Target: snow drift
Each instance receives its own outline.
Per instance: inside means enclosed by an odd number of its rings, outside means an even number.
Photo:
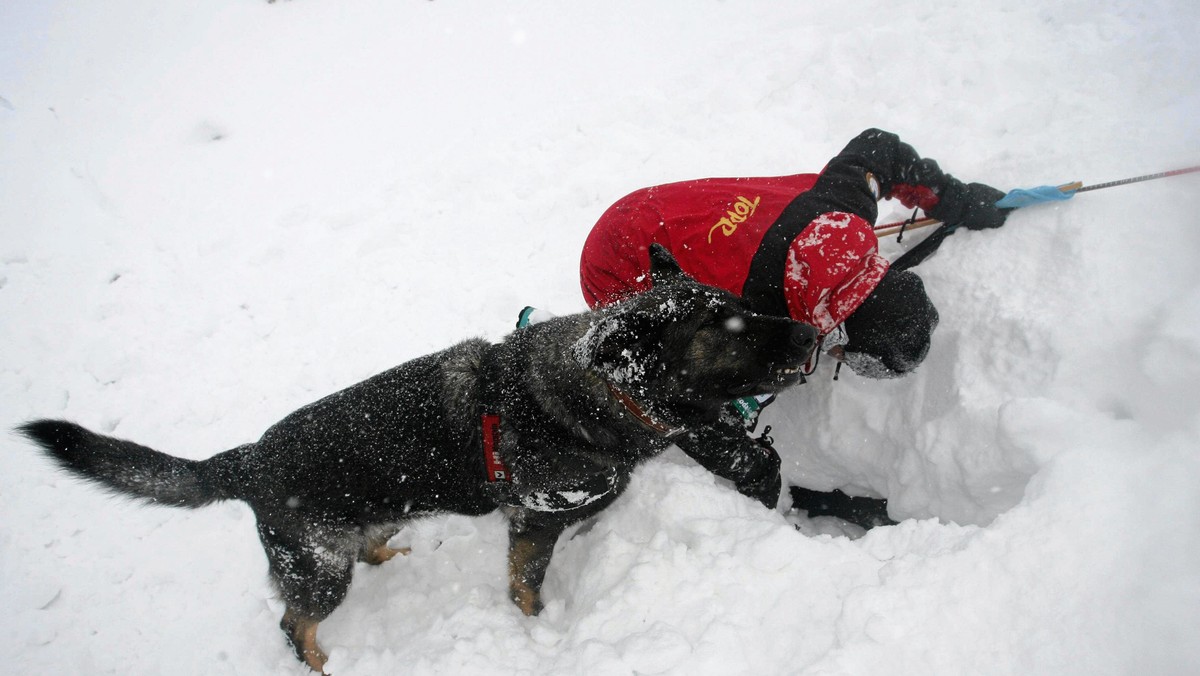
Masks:
[[[582,309],[575,264],[589,226],[612,201],[641,186],[693,177],[813,172],[863,128],[891,129],[958,177],[1008,188],[1080,179],[1086,184],[1193,164],[1200,158],[1199,7],[1178,1],[973,4],[961,7],[874,0],[847,6],[769,3],[523,3],[114,0],[100,4],[63,0],[0,6],[0,409],[9,428],[32,417],[58,416],[195,459],[252,439],[287,412],[366,376],[471,335],[503,336],[527,303],[560,313]],[[1198,179],[1182,177],[1084,194],[1066,203],[1019,210],[1001,230],[958,233],[918,269],[942,317],[928,361],[901,381],[833,380],[830,365],[767,410],[790,482],[888,497],[899,525],[863,533],[841,523],[761,509],[675,451],[646,465],[617,505],[560,543],[545,586],[546,612],[526,619],[507,601],[501,517],[422,520],[393,540],[414,553],[358,575],[347,601],[321,628],[334,674],[1191,674],[1200,668],[1200,398],[1200,235]],[[14,435],[0,436],[0,626],[7,670],[20,673],[305,673],[284,644],[249,511],[235,503],[189,512],[133,506],[65,478]],[[892,258],[920,237],[884,246]]]

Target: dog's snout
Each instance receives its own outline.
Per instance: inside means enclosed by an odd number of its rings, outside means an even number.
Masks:
[[[794,322],[791,331],[790,340],[792,347],[806,355],[810,353],[815,345],[817,334],[816,329],[810,325],[798,322]]]

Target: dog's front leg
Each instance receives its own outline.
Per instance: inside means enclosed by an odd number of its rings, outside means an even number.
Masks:
[[[534,513],[523,510],[510,519],[509,535],[510,539],[509,558],[510,593],[513,601],[526,616],[536,615],[544,608],[540,598],[541,589],[555,543],[565,527],[561,520],[540,518]]]

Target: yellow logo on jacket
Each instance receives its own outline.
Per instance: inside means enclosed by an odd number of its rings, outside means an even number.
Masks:
[[[731,209],[727,211],[726,215],[710,228],[707,241],[711,244],[715,232],[720,229],[724,236],[731,236],[736,232],[738,225],[744,222],[753,215],[762,198],[757,196],[752,200],[743,196],[739,196]]]

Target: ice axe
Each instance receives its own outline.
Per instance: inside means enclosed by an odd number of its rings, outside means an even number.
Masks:
[[[996,206],[1003,208],[1021,208],[1038,204],[1069,199],[1078,193],[1186,174],[1200,172],[1200,165],[1185,168],[1085,186],[1080,181],[1057,186],[1046,185],[1027,189],[1014,189],[996,202]],[[880,237],[896,234],[941,223],[938,219],[924,218],[894,222],[876,226],[873,231]]]

